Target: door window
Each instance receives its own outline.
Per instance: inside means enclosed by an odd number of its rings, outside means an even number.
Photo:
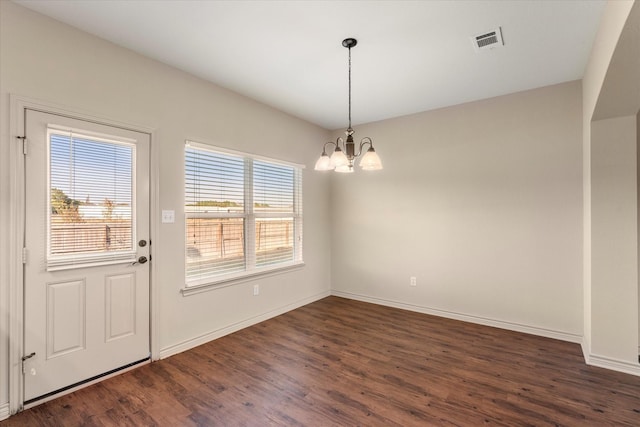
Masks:
[[[135,223],[135,208],[133,193],[135,182],[135,143],[116,138],[83,134],[49,127],[48,132],[49,181],[47,243],[47,270],[119,262],[127,262],[135,258]]]

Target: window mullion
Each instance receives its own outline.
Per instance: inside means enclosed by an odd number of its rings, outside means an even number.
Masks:
[[[256,228],[256,223],[254,210],[253,189],[254,185],[253,180],[253,160],[249,158],[245,158],[244,188],[245,222],[245,250],[246,270],[251,271],[255,269],[256,265],[256,244],[255,240]]]

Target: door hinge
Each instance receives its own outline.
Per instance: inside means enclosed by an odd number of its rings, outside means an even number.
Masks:
[[[27,263],[27,259],[28,251],[26,247],[23,247],[22,250],[22,263],[25,264]]]
[[[27,136],[17,136],[17,139],[21,140],[23,145],[23,153],[25,156],[28,152],[28,143],[26,137]]]

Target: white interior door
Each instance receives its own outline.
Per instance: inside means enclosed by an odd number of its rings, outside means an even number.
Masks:
[[[24,338],[24,401],[28,403],[100,375],[148,358],[150,353],[149,332],[149,263],[145,262],[149,257],[149,135],[128,130],[26,109],[25,199]]]

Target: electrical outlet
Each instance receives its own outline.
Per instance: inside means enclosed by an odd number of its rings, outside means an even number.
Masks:
[[[413,277],[410,277],[410,286],[417,286],[417,280],[415,276],[411,276]]]
[[[253,295],[255,296],[259,295],[259,285],[257,284],[253,286]]]

